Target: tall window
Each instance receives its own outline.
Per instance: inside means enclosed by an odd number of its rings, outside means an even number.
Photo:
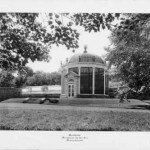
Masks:
[[[79,71],[78,72],[78,67],[72,67],[74,68],[69,68],[69,72],[72,71],[76,73],[77,75]]]
[[[83,94],[92,94],[92,68],[90,67],[81,67],[81,71],[80,84],[80,93]]]
[[[109,75],[107,74],[105,74],[105,94],[108,94],[109,90]]]
[[[95,94],[104,94],[104,69],[100,68],[95,68]]]

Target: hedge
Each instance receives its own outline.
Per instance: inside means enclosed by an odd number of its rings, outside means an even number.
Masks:
[[[9,98],[14,98],[21,97],[21,89],[17,88],[5,87],[0,87],[0,101],[2,101]]]

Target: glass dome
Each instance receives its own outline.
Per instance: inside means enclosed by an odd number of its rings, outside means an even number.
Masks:
[[[71,57],[69,61],[69,63],[81,63],[85,62],[88,63],[86,62],[93,63],[97,63],[104,64],[104,62],[101,57],[98,56],[93,54],[85,53],[81,53],[83,54],[76,54]]]

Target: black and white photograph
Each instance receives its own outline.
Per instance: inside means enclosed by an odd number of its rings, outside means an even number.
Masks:
[[[46,11],[0,11],[0,131],[30,131],[57,131],[61,132],[68,131],[87,132],[100,134],[101,133],[131,132],[145,132],[149,133],[150,129],[150,12],[132,12],[128,11],[124,12],[112,11],[77,11]],[[84,140],[88,139],[88,137],[75,134],[69,134],[61,138],[67,141]]]
[[[70,130],[77,131],[149,131],[150,129],[150,73],[150,14],[132,13],[39,13],[0,13],[0,22],[1,42],[0,49],[1,53],[0,60],[1,69],[0,76],[0,130],[31,130],[66,131]]]

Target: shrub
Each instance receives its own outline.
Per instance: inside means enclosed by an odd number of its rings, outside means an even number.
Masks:
[[[116,97],[116,93],[117,89],[115,88],[109,88],[109,97],[111,98],[115,98]]]
[[[14,98],[21,97],[21,90],[18,88],[4,87],[0,87],[0,101],[6,100],[6,99],[10,98]]]

